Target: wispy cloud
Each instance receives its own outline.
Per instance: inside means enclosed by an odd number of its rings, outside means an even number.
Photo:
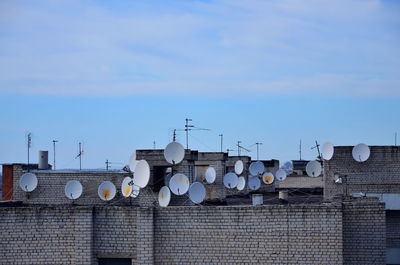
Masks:
[[[106,6],[103,2],[43,2],[32,4],[28,2],[2,1],[0,5],[0,93],[45,94],[88,96],[181,94],[198,96],[255,95],[294,95],[307,93],[321,95],[400,97],[400,20],[397,15],[400,8],[400,4],[377,1],[308,1],[307,5],[297,1],[236,1],[214,2],[178,1],[171,4],[149,1]]]

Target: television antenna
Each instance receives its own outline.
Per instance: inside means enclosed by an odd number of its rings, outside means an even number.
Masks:
[[[54,161],[53,165],[54,163],[53,167],[54,171],[56,168],[56,144],[58,141],[59,140],[55,140],[51,141],[53,142],[53,163]]]
[[[240,153],[241,149],[242,149],[247,152],[251,152],[252,151],[240,145],[241,141],[237,141],[237,145],[238,149],[237,148],[238,154],[239,157],[240,155]]]
[[[29,132],[27,136],[27,150],[28,166],[28,173],[29,171],[29,158],[30,158],[29,154],[31,146],[32,137],[32,133]]]
[[[192,121],[192,119],[186,118],[185,121],[186,122],[184,131],[186,132],[186,149],[189,149],[188,144],[189,131],[196,130],[203,130],[210,131],[210,129],[202,128],[197,127],[191,124],[188,123]]]
[[[319,147],[321,145],[316,141],[314,142],[317,144],[310,149],[315,149],[316,148],[318,152],[318,157],[316,158],[321,159],[321,155]]]
[[[259,145],[262,145],[264,143],[258,142],[254,143],[257,145],[257,160],[259,160]]]
[[[226,150],[229,157],[229,152],[231,151],[235,151],[235,149],[229,149],[229,148]]]
[[[302,142],[300,138],[299,151],[300,160],[302,160],[301,153],[302,155]]]
[[[83,143],[79,142],[79,148],[77,156],[75,158],[76,160],[79,156],[80,166],[80,171],[81,169],[81,159],[84,152],[82,148],[82,144]]]
[[[223,134],[219,134],[219,137],[221,137],[221,144],[219,145],[221,145],[220,149],[222,154],[223,150]]]

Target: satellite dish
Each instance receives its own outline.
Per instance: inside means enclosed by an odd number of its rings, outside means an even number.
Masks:
[[[135,172],[136,164],[139,162],[136,159],[136,150],[135,153],[134,151],[130,157],[129,164],[129,168],[131,172]]]
[[[321,175],[322,169],[321,164],[317,161],[314,160],[307,163],[306,168],[307,175],[311,177],[319,177],[317,176]]]
[[[72,181],[68,181],[65,187],[65,193],[66,197],[72,200],[78,199],[81,196],[83,188],[80,182],[76,180],[70,180]]]
[[[281,168],[281,169],[285,170],[286,175],[289,175],[293,173],[293,165],[292,161],[286,161]]]
[[[162,207],[167,207],[169,204],[171,198],[171,194],[170,190],[167,186],[163,186],[160,190],[159,192],[158,199],[159,205]]]
[[[139,195],[140,189],[141,188],[133,184],[132,187],[132,191],[130,195],[130,197],[135,198]]]
[[[242,176],[238,178],[238,183],[236,188],[240,191],[242,191],[245,187],[246,182],[244,177]]]
[[[358,162],[364,162],[369,158],[370,154],[370,150],[368,146],[362,143],[355,146],[352,151],[352,155],[355,161],[356,160]]]
[[[258,174],[258,170],[256,162],[252,162],[250,165],[249,170],[251,176],[257,176]]]
[[[274,176],[271,172],[267,172],[263,174],[262,178],[264,183],[268,185],[273,183],[274,181]]]
[[[254,191],[259,189],[261,185],[261,182],[259,178],[257,177],[251,177],[248,182],[248,186],[251,190],[255,190]]]
[[[276,173],[275,175],[277,180],[280,181],[281,181],[285,180],[287,175],[285,170],[283,169],[279,169]]]
[[[198,204],[199,204],[204,201],[206,194],[206,190],[203,184],[199,182],[195,182],[190,186],[189,191],[189,197],[192,201],[193,203]]]
[[[260,174],[260,175],[264,173],[264,168],[265,170],[264,163],[260,161],[257,161],[256,164],[257,164],[258,174]]]
[[[130,177],[125,177],[122,182],[121,186],[121,190],[122,194],[125,198],[130,197],[131,194],[133,190],[132,188],[133,184],[133,179]]]
[[[189,181],[188,177],[183,174],[179,173],[173,175],[170,181],[169,186],[170,189],[172,193],[173,193],[176,195],[182,195],[186,193],[188,191],[189,187]]]
[[[335,173],[334,178],[335,183],[340,184],[344,183],[343,182],[342,176],[341,178],[340,175],[336,174]]]
[[[234,169],[235,173],[238,175],[242,174],[244,167],[243,162],[242,160],[238,160],[235,162]]]
[[[113,199],[115,197],[116,193],[116,188],[113,183],[112,183],[109,181],[105,181],[99,186],[98,191],[98,195],[101,199],[105,201],[109,201]]]
[[[225,175],[223,179],[224,185],[227,188],[232,189],[236,187],[238,183],[238,176],[234,173],[230,172]]]
[[[216,178],[216,172],[214,168],[212,167],[208,167],[205,173],[205,178],[208,184],[210,184],[214,183],[214,182]]]
[[[142,188],[146,187],[149,181],[150,175],[150,169],[149,165],[146,160],[140,160],[136,165],[135,173],[133,179],[133,184],[141,188]]]
[[[323,144],[322,149],[322,158],[326,160],[330,160],[333,156],[334,152],[334,147],[332,143],[328,142],[327,142]]]
[[[176,164],[180,163],[183,159],[185,154],[184,148],[180,143],[176,142],[170,142],[166,147],[164,151],[164,156],[167,162],[171,164]]]
[[[20,186],[23,191],[27,192],[31,192],[36,189],[38,182],[36,175],[35,175],[32,173],[26,173],[21,177],[20,182]]]

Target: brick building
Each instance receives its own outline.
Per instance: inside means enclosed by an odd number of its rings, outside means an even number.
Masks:
[[[353,166],[359,166],[358,162],[339,165],[342,155],[341,148],[335,148],[335,154],[332,160],[325,163],[324,186],[325,201],[281,204],[278,200],[265,200],[263,206],[252,206],[248,188],[240,193],[223,188],[222,179],[225,172],[231,171],[238,157],[229,157],[224,153],[203,153],[187,150],[184,161],[175,169],[189,176],[190,181],[203,181],[205,168],[211,165],[217,170],[216,184],[207,185],[207,199],[217,204],[190,205],[184,196],[173,196],[170,207],[165,208],[157,207],[157,192],[163,184],[166,170],[169,166],[163,158],[161,150],[137,150],[137,159],[147,159],[151,167],[151,177],[148,187],[141,190],[137,198],[123,198],[120,193],[110,202],[99,200],[96,189],[103,180],[110,180],[119,190],[122,180],[131,173],[121,171],[33,170],[38,179],[38,187],[27,196],[19,187],[18,182],[25,170],[21,164],[5,165],[11,170],[12,176],[3,173],[3,183],[12,183],[11,201],[0,203],[0,255],[2,264],[154,264],[223,263],[238,264],[249,263],[272,264],[386,264],[387,249],[395,249],[400,241],[399,233],[400,221],[398,211],[385,209],[385,204],[377,198],[370,197],[354,198],[340,195],[344,189],[335,185],[332,174],[339,170],[343,172]],[[79,180],[83,186],[83,195],[73,202],[64,196],[64,186],[70,180]],[[373,153],[381,151],[384,158],[390,157],[389,164],[399,164],[399,157],[387,154],[388,150],[372,147],[369,167],[373,168],[375,163],[383,163]],[[277,197],[274,185],[263,185],[259,192],[271,197]],[[268,171],[275,173],[279,166],[278,160],[263,161]],[[393,167],[387,173],[393,185],[399,182],[399,171]],[[245,177],[251,161],[249,157],[240,157],[245,165]],[[374,193],[391,191],[398,192],[395,188],[380,189],[375,188]],[[239,195],[242,205],[237,204],[238,200],[229,199]],[[382,182],[382,186],[386,186],[387,182]]]

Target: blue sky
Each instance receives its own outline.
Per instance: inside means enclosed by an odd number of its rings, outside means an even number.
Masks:
[[[400,133],[400,3],[395,1],[307,1],[307,6],[301,1],[132,1],[128,3],[124,1],[0,1],[0,108],[1,112],[0,139],[0,163],[26,162],[26,133],[33,132],[32,161],[37,161],[37,150],[49,150],[52,161],[52,140],[57,138],[57,168],[76,168],[80,164],[75,158],[78,140],[84,142],[83,166],[89,168],[105,167],[105,160],[126,164],[130,154],[135,149],[152,148],[155,140],[157,148],[164,148],[171,139],[173,128],[183,129],[185,117],[193,118],[193,124],[212,131],[193,131],[190,138],[190,147],[202,151],[219,151],[219,134],[224,133],[224,148],[233,148],[238,139],[253,151],[249,155],[256,156],[255,142],[263,142],[259,153],[262,159],[298,159],[299,139],[303,141],[303,158],[312,159],[317,154],[310,149],[314,142],[332,141],[336,145],[353,145],[363,142],[370,145],[388,145],[394,143],[394,132]],[[184,145],[185,135],[180,132],[177,139]]]

